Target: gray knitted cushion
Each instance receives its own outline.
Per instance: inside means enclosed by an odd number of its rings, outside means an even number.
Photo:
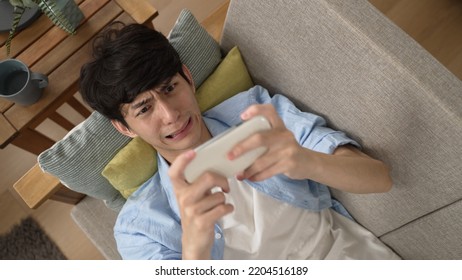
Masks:
[[[183,63],[186,64],[193,75],[193,79],[196,87],[199,87],[217,66],[221,60],[221,54],[219,45],[217,43],[197,21],[190,11],[185,9],[180,14],[174,27],[168,36],[170,43],[172,44],[179,54]]]
[[[105,201],[106,205],[115,210],[119,210],[123,205],[125,201],[118,191],[114,189],[106,179],[101,176],[101,171],[117,152],[121,148],[132,139],[121,134],[115,129],[107,118],[97,112],[93,112],[87,119],[68,133],[65,138],[59,141],[53,146],[39,155],[38,161],[43,171],[51,174],[59,179],[65,185],[74,191],[88,195]]]

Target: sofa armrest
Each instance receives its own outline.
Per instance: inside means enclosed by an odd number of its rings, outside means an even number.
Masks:
[[[13,188],[19,196],[30,208],[35,209],[44,203],[48,199],[52,199],[72,204],[76,204],[85,197],[85,195],[73,191],[61,184],[59,180],[53,176],[45,173],[42,171],[38,164],[35,164],[32,168],[15,183]]]

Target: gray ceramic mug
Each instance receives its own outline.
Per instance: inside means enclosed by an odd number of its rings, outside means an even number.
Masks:
[[[42,74],[33,72],[22,62],[16,59],[8,59],[0,62],[0,96],[18,104],[25,105],[29,105],[35,103],[41,96],[43,88],[48,85],[48,77]]]

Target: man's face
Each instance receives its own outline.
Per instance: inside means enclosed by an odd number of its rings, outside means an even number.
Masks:
[[[122,113],[129,127],[126,127],[118,121],[113,121],[114,126],[122,133],[131,137],[139,136],[154,147],[167,161],[172,162],[180,153],[192,148],[196,147],[211,137],[202,119],[200,110],[194,95],[195,91],[193,83],[189,83],[178,73],[153,89],[139,94],[132,103],[124,104],[121,109]],[[183,70],[191,82],[192,80],[190,73],[185,66]]]

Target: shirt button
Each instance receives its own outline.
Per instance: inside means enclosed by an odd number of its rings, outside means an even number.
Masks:
[[[215,239],[221,239],[222,235],[219,233],[215,233]]]

